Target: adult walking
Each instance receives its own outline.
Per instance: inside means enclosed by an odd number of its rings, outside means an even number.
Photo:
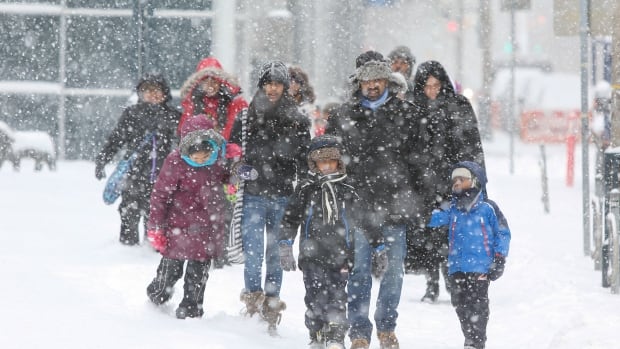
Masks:
[[[416,124],[419,143],[415,146],[417,163],[413,169],[416,196],[423,199],[423,212],[418,223],[409,234],[406,270],[411,273],[424,273],[427,280],[427,289],[421,301],[435,303],[439,294],[439,273],[441,269],[446,281],[446,290],[450,291],[447,273],[447,230],[443,228],[429,228],[425,226],[433,209],[449,203],[450,187],[445,178],[449,177],[452,164],[464,161],[473,161],[484,168],[484,155],[476,118],[473,108],[467,98],[456,93],[452,83],[444,67],[438,61],[428,61],[420,64],[415,75],[414,102],[416,109],[420,114]],[[431,233],[429,229],[442,229]]]
[[[403,93],[403,98],[413,103],[414,98],[413,89],[414,91],[413,73],[416,60],[415,56],[412,54],[410,49],[406,46],[401,45],[394,48],[388,55],[390,62],[390,66],[393,72],[400,73],[405,78],[407,85],[407,91]]]
[[[246,120],[238,120],[234,129],[231,141],[240,144],[243,136],[245,143],[244,163],[256,169],[258,176],[255,181],[245,181],[241,225],[243,249],[245,259],[244,274],[245,287],[241,295],[241,301],[245,303],[247,314],[251,316],[258,312],[268,323],[270,331],[275,331],[277,324],[286,305],[279,297],[282,280],[282,270],[280,264],[279,247],[277,241],[281,221],[289,198],[294,193],[293,183],[299,175],[307,173],[306,150],[310,142],[309,124],[308,119],[299,112],[293,99],[286,93],[290,80],[287,68],[281,61],[272,61],[262,66],[259,76],[258,89],[249,106]],[[263,288],[262,267],[264,259],[266,263],[266,269]]]
[[[412,217],[412,207],[416,206],[412,193],[409,155],[413,148],[412,130],[414,107],[411,103],[396,97],[399,82],[395,80],[387,60],[377,51],[367,51],[356,58],[356,74],[351,80],[354,84],[352,96],[329,121],[327,134],[335,134],[341,138],[349,156],[347,166],[352,184],[357,188],[361,199],[368,204],[369,229],[377,229],[384,238],[388,259],[388,265],[381,279],[374,318],[381,349],[400,348],[395,331],[404,273],[403,269],[406,247],[405,236],[406,226]],[[355,253],[354,266],[350,274],[348,286],[348,315],[351,327],[349,333],[352,343],[351,349],[368,348],[373,328],[369,315],[372,280],[371,271],[371,261],[375,251],[370,250],[375,241],[368,241],[359,230],[355,235]]]

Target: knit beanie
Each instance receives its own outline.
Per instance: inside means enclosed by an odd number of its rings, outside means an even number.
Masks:
[[[416,61],[415,57],[407,46],[398,46],[392,50],[388,55],[389,60],[401,59],[405,60],[409,65],[411,68],[416,62]]]
[[[284,63],[280,61],[272,61],[264,64],[261,68],[259,72],[259,78],[257,86],[261,88],[269,82],[279,82],[283,84],[286,90],[289,86],[290,80],[288,69]]]

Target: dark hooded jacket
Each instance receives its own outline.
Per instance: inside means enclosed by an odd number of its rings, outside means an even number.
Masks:
[[[484,156],[476,117],[472,107],[466,97],[456,94],[449,77],[444,68],[437,61],[428,61],[419,65],[415,78],[414,103],[419,114],[415,123],[418,143],[414,146],[416,163],[413,173],[415,179],[414,186],[417,196],[424,198],[426,210],[429,214],[437,203],[438,198],[448,198],[450,191],[448,180],[452,164],[462,161],[473,161],[479,164],[484,168]],[[424,92],[424,87],[430,75],[441,81],[441,89],[436,101],[430,101]]]
[[[126,186],[125,192],[129,191],[133,194],[146,195],[147,200],[153,183],[165,158],[171,150],[175,139],[175,132],[180,115],[178,111],[166,105],[171,99],[170,89],[166,81],[160,74],[144,74],[136,86],[136,91],[139,91],[140,86],[146,82],[160,85],[164,93],[165,99],[161,104],[150,104],[139,99],[137,104],[127,107],[123,112],[116,126],[109,136],[103,148],[97,156],[95,161],[98,165],[103,166],[111,161],[114,156],[122,149],[126,149],[125,158],[128,158],[135,150],[139,153],[128,178],[129,182]],[[156,154],[154,162],[151,154]]]
[[[296,237],[299,229],[299,265],[302,270],[307,263],[321,265],[332,270],[339,270],[344,267],[351,267],[354,259],[354,229],[361,229],[372,246],[375,247],[383,243],[383,239],[376,229],[365,229],[367,208],[364,201],[360,199],[355,189],[348,182],[344,162],[339,158],[338,173],[327,175],[320,175],[316,165],[309,155],[308,160],[310,175],[297,186],[295,194],[288,205],[281,224],[280,237],[277,241],[286,240],[293,241]],[[337,146],[323,141],[331,139],[324,136],[314,138],[309,150],[309,154],[316,150],[323,150]]]
[[[269,101],[262,87],[256,92],[245,116],[246,129],[244,162],[258,170],[258,179],[245,182],[245,194],[275,197],[289,196],[293,194],[293,183],[299,175],[307,173],[307,165],[305,157],[310,140],[309,123],[306,117],[299,112],[292,98],[285,93],[275,104]],[[230,141],[242,145],[242,127],[243,119],[237,119]]]
[[[362,104],[362,95],[358,83],[354,81],[356,88],[350,100],[343,104],[334,117],[330,118],[326,133],[340,137],[348,155],[345,161],[352,185],[356,187],[362,200],[366,201],[371,211],[368,212],[376,230],[385,224],[404,224],[414,215],[417,199],[413,196],[411,171],[412,155],[415,151],[414,131],[411,127],[414,123],[415,107],[410,102],[397,98],[396,93],[389,87],[387,101],[373,111]],[[393,86],[392,76],[388,86]]]
[[[206,167],[192,167],[182,157],[182,152],[190,146],[185,145],[187,139],[190,143],[195,136],[205,137],[205,130],[214,129],[214,122],[203,115],[198,115],[186,120],[181,130],[181,137],[180,147],[168,155],[153,189],[150,204],[149,229],[163,229],[168,242],[167,247],[162,254],[166,258],[189,260],[205,260],[222,255],[225,238],[223,232],[226,205],[223,190],[223,184],[228,182],[229,176],[228,172],[220,161]],[[223,144],[223,138],[214,131],[212,139],[217,140],[217,144]]]

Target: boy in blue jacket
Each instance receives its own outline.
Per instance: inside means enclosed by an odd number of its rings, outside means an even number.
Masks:
[[[483,168],[474,162],[466,161],[457,163],[451,175],[452,185],[452,200],[449,209],[433,211],[429,227],[449,226],[448,274],[452,288],[451,301],[457,313],[465,339],[464,349],[484,349],[486,340],[486,329],[489,317],[489,308],[488,289],[490,281],[496,281],[504,272],[505,261],[508,254],[511,235],[506,219],[495,203],[486,197],[486,174]]]

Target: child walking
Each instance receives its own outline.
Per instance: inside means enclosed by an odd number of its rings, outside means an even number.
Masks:
[[[181,129],[181,140],[178,148],[168,155],[155,184],[150,203],[150,216],[148,224],[148,239],[154,248],[163,255],[155,277],[147,288],[147,295],[154,304],[163,304],[172,297],[175,283],[183,276],[183,268],[186,263],[184,282],[184,296],[176,311],[176,317],[180,319],[202,317],[204,292],[211,260],[223,254],[224,240],[223,229],[225,214],[225,200],[222,184],[228,181],[229,175],[220,160],[224,159],[226,143],[221,135],[213,129],[214,123],[201,113],[185,121]]]
[[[444,211],[433,211],[429,227],[449,226],[448,273],[452,289],[451,302],[457,313],[465,339],[464,349],[484,349],[487,337],[486,330],[489,317],[489,309],[488,288],[491,281],[495,281],[503,274],[511,236],[507,221],[495,203],[485,197],[487,178],[484,169],[476,163],[467,161],[457,163],[451,175],[452,183],[452,199],[450,207]]]
[[[344,349],[344,336],[348,329],[346,314],[348,273],[352,265],[354,249],[353,229],[360,229],[362,210],[358,208],[361,203],[353,187],[345,183],[347,177],[340,147],[335,137],[324,135],[313,139],[309,147],[308,164],[311,174],[310,178],[299,184],[294,197],[288,206],[282,222],[279,244],[282,270],[294,271],[296,267],[292,249],[293,241],[297,234],[298,227],[301,226],[299,261],[299,267],[303,272],[303,277],[306,293],[304,298],[307,309],[305,316],[305,324],[310,334],[310,348]],[[382,236],[378,231],[368,240],[378,252],[379,268],[386,269],[387,262]]]

